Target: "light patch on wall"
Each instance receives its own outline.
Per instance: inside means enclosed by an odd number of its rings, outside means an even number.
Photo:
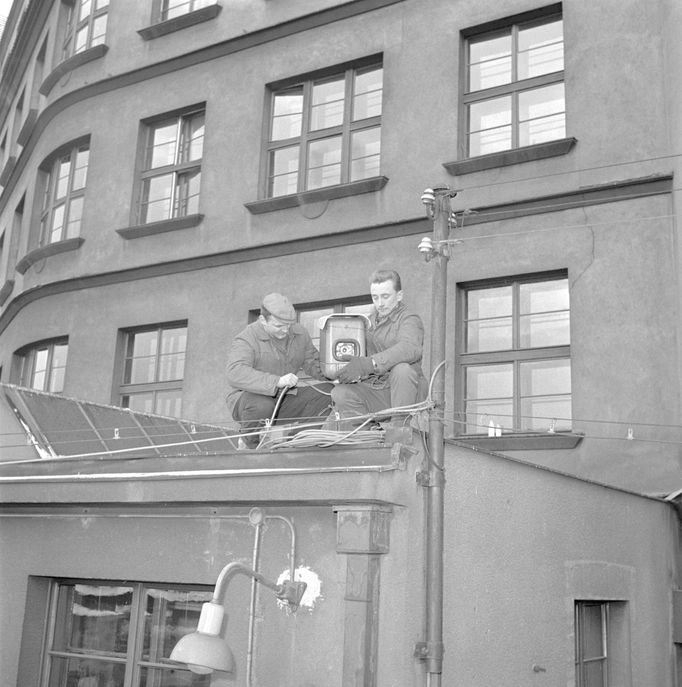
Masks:
[[[306,583],[306,590],[301,600],[300,607],[304,607],[312,610],[318,600],[322,599],[321,590],[321,581],[319,575],[307,567],[302,566],[295,569],[295,580],[299,580]],[[281,573],[277,580],[277,584],[281,584],[286,580],[290,580],[290,570],[288,569]],[[279,607],[286,607],[286,603],[282,601],[278,601]]]

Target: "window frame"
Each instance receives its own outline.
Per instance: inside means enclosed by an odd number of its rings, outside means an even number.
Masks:
[[[81,659],[95,661],[104,661],[124,666],[124,674],[127,684],[138,684],[142,670],[177,671],[190,673],[188,669],[174,662],[156,661],[144,658],[145,604],[147,593],[152,590],[193,592],[206,595],[204,599],[195,601],[197,621],[200,613],[202,603],[211,599],[213,591],[213,586],[198,584],[137,581],[96,580],[79,578],[51,578],[47,594],[47,622],[43,644],[43,655],[40,685],[46,687],[50,684],[52,666],[60,659]],[[64,627],[59,627],[60,617],[59,599],[61,589],[79,585],[94,587],[122,587],[131,588],[130,620],[126,643],[127,650],[124,656],[118,656],[112,652],[83,650],[74,649],[70,651],[54,648],[60,633],[64,631]],[[69,623],[65,613],[64,622]]]
[[[108,26],[108,14],[111,0],[106,0],[106,4],[102,7],[95,7],[97,0],[73,0],[68,5],[62,48],[61,60],[64,61],[99,45],[104,45]],[[95,24],[102,17],[106,17],[105,22],[104,33],[93,36]],[[91,2],[91,7],[89,13],[81,19],[77,19],[81,6],[86,2]],[[85,43],[82,47],[76,48],[77,35],[85,29],[87,31]]]
[[[569,373],[572,367],[570,336],[571,317],[570,300],[570,287],[567,271],[561,271],[532,274],[462,283],[458,285],[457,302],[457,314],[455,384],[455,416],[454,435],[478,437],[489,433],[489,426],[479,426],[475,433],[468,432],[468,424],[466,380],[468,367],[507,364],[512,365],[512,418],[508,419],[507,431],[532,433],[540,430],[527,428],[523,425],[528,419],[523,415],[521,407],[522,400],[520,366],[525,363],[565,360],[569,362]],[[521,346],[519,325],[521,317],[519,305],[519,290],[521,285],[546,282],[566,280],[569,299],[568,314],[569,342],[565,344],[525,347]],[[473,291],[508,286],[512,288],[512,348],[469,352],[467,348],[468,294]],[[547,427],[542,431],[573,431],[570,427],[555,428],[555,420],[547,420]],[[492,413],[475,413],[486,416],[497,425]],[[572,410],[573,396],[572,388],[568,398]],[[572,426],[572,411],[567,421]]]
[[[182,0],[176,7],[188,6],[185,10],[172,16],[168,16],[169,8],[164,9],[164,5],[167,5],[170,0],[153,0],[153,21],[159,23],[176,19],[218,3],[217,0]]]
[[[192,106],[142,120],[138,149],[138,173],[136,177],[137,190],[133,225],[141,227],[152,224],[173,222],[197,215],[201,198],[201,180],[206,130],[206,103],[199,103]],[[169,216],[157,219],[148,219],[148,208],[151,203],[145,198],[147,185],[150,180],[172,175],[171,192],[169,199]],[[154,133],[162,127],[174,121],[177,127],[173,163],[151,168],[151,157],[153,150]],[[184,148],[190,149],[184,141],[191,140],[191,135],[187,140],[187,132],[191,130],[192,119],[203,116],[203,129],[200,158],[193,160],[178,160]],[[186,176],[193,172],[198,173],[199,179],[196,197],[196,212],[189,212],[189,205],[193,196],[178,197],[178,181],[181,176]]]
[[[189,329],[187,319],[172,322],[153,324],[122,329],[119,333],[119,342],[116,369],[116,405],[126,408],[130,408],[130,396],[138,394],[152,394],[152,411],[138,410],[138,412],[160,415],[157,409],[158,392],[179,391],[179,414],[182,410],[183,394],[187,360]],[[155,356],[153,381],[134,383],[126,381],[126,374],[127,360],[135,358],[129,356],[130,345],[130,337],[144,333],[157,332],[157,346]],[[183,353],[183,378],[164,380],[158,380],[160,366],[161,350],[160,345],[162,332],[180,328],[184,328],[185,346]],[[124,405],[126,395],[128,405]],[[182,417],[179,415],[171,417]]]
[[[609,669],[610,659],[609,644],[610,638],[609,625],[610,603],[601,601],[590,601],[576,600],[574,608],[575,656],[575,687],[609,687]],[[587,619],[585,613],[585,608],[597,606],[600,611],[600,637],[602,648],[600,656],[585,657],[585,649],[584,642]],[[602,677],[600,684],[591,682],[585,674],[586,664],[599,662],[602,666]]]
[[[384,98],[384,65],[383,54],[376,54],[367,57],[269,84],[267,86],[266,116],[264,116],[261,191],[261,199],[272,201],[301,194],[322,192],[326,189],[360,183],[370,179],[380,178],[381,172],[381,147]],[[341,123],[326,127],[310,129],[311,118],[313,86],[342,79],[344,83],[343,112]],[[309,145],[314,142],[340,137],[339,182],[332,184],[316,185],[309,189],[308,177],[311,167],[309,163]],[[357,74],[382,69],[381,114],[353,121],[352,106],[355,93],[353,87]],[[299,135],[281,139],[272,139],[271,134],[277,96],[299,88],[302,96],[301,128]],[[352,179],[352,138],[355,133],[379,128],[379,171],[374,175]],[[274,194],[271,179],[275,176],[271,169],[274,152],[298,146],[296,189],[285,193]]]
[[[68,367],[68,336],[64,336],[30,343],[15,352],[12,378],[16,380],[19,386],[53,394],[62,394],[65,387],[66,375]],[[45,382],[42,387],[34,386],[36,369],[35,370],[38,352],[47,350],[47,357],[45,362],[44,377]],[[55,367],[55,346],[66,346],[63,366]],[[61,385],[57,388],[52,388],[53,376],[56,369],[63,370],[61,377]]]
[[[38,248],[43,247],[80,236],[83,222],[83,214],[90,157],[90,142],[89,137],[71,143],[55,151],[41,164],[40,168],[42,175],[40,194],[36,194],[37,199],[41,197],[38,214]],[[59,168],[61,164],[68,156],[69,160],[69,171],[66,191],[63,196],[56,197],[59,180]],[[77,227],[77,233],[70,235],[69,228],[73,202],[82,199],[81,214]],[[53,229],[50,228],[54,219],[55,209],[64,206],[63,222],[58,238],[52,239]],[[73,185],[76,172],[80,169],[84,170],[83,185],[77,189]],[[86,164],[82,167],[77,167],[78,154],[87,152]]]
[[[460,144],[463,160],[474,160],[534,146],[542,146],[566,139],[566,95],[564,89],[564,130],[561,136],[537,143],[519,145],[519,94],[548,86],[565,83],[565,68],[558,71],[518,80],[518,59],[517,42],[519,29],[550,23],[559,19],[563,20],[563,15],[561,2],[546,7],[462,31],[460,111]],[[470,76],[469,47],[472,42],[485,36],[491,38],[511,34],[512,42],[510,61],[512,78],[508,83],[471,91],[469,85]],[[511,142],[509,147],[474,155],[471,154],[470,138],[471,134],[470,113],[472,104],[482,103],[508,95],[511,99],[510,116]],[[561,47],[565,47],[564,40]]]

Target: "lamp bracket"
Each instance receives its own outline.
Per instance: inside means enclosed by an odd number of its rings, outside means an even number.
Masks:
[[[293,612],[294,612],[298,609],[307,586],[305,582],[298,580],[296,581],[286,580],[279,586],[279,590],[276,593],[277,598],[287,603]]]
[[[441,661],[444,655],[444,643],[440,642],[416,642],[413,656],[418,659],[423,660],[432,660]]]

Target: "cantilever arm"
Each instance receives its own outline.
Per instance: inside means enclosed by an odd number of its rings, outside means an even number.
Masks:
[[[271,589],[279,599],[283,600],[291,607],[293,611],[297,610],[307,586],[304,581],[284,580],[282,584],[276,584],[260,573],[239,562],[231,562],[222,569],[217,579],[213,595],[213,602],[221,604],[229,583],[235,575],[242,574],[251,577],[261,584]]]

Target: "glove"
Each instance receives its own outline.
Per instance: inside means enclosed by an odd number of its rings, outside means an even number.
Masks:
[[[371,357],[351,357],[350,362],[341,369],[338,374],[338,380],[342,383],[350,383],[357,382],[369,376],[373,372],[374,368]]]

